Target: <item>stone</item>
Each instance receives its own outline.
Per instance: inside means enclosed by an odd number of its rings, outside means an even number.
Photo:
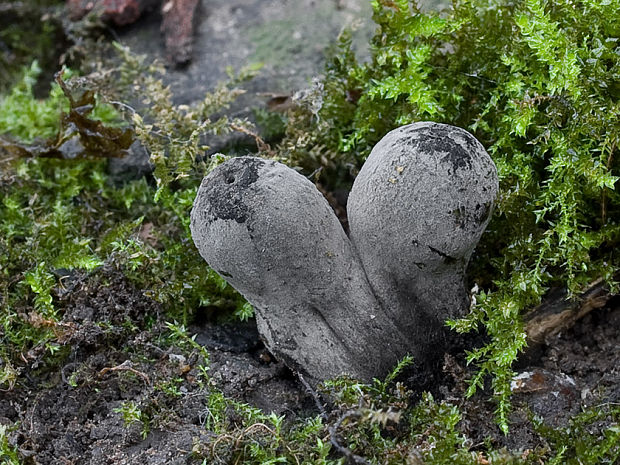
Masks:
[[[150,156],[147,150],[138,139],[132,143],[124,157],[112,157],[108,158],[107,172],[110,180],[113,184],[121,185],[127,182],[145,177],[152,173],[154,166],[150,161]]]
[[[197,8],[199,0],[130,0],[66,0],[66,6],[69,18],[74,21],[79,20],[89,13],[93,13],[106,22],[115,26],[124,27],[135,23],[146,13],[154,10],[161,5],[161,32],[163,36],[167,61],[177,66],[186,65],[191,59]],[[159,44],[159,39],[155,42]]]
[[[420,370],[431,370],[451,342],[444,320],[461,316],[470,305],[464,282],[466,265],[490,218],[498,186],[496,168],[481,144],[465,130],[437,123],[416,123],[392,131],[376,145],[355,181],[348,201],[349,239],[327,201],[308,179],[279,162],[252,157],[233,158],[219,166],[203,179],[191,215],[191,234],[201,255],[214,270],[241,293],[256,309],[258,330],[270,351],[293,369],[307,374],[313,382],[346,374],[365,381],[385,375],[405,354],[413,355]]]
[[[227,69],[239,70],[249,64],[260,63],[264,65],[256,78],[239,84],[246,92],[231,108],[228,114],[250,116],[252,107],[263,107],[267,94],[291,94],[299,89],[307,87],[311,78],[323,72],[325,57],[324,51],[337,37],[344,26],[360,23],[360,29],[355,33],[357,48],[363,57],[367,56],[366,45],[374,27],[370,20],[372,9],[368,0],[345,0],[340,10],[332,0],[199,0],[194,16],[191,61],[182,67],[170,67],[163,78],[166,85],[170,86],[175,104],[191,104],[201,102],[207,92],[215,90],[219,83],[229,79]],[[168,0],[162,0],[161,16],[157,10],[145,16],[130,27],[117,31],[121,41],[137,54],[147,54],[147,60],[161,59],[171,55],[160,35],[164,20],[162,10],[167,10]]]
[[[514,395],[513,399],[516,404],[522,404],[527,406],[528,410],[537,415],[548,425],[555,428],[565,427],[573,416],[580,410],[579,393],[575,380],[562,372],[556,373],[540,368],[534,368],[530,371],[521,372],[514,376],[510,384],[511,391]]]

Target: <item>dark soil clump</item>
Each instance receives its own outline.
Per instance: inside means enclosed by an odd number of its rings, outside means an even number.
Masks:
[[[301,411],[306,395],[287,370],[263,352],[254,327],[240,324],[236,333],[229,328],[209,324],[191,329],[204,332],[201,336],[210,348],[208,362],[196,349],[183,353],[163,336],[169,332],[161,319],[160,305],[144,296],[119,273],[110,271],[92,277],[74,276],[68,278],[60,301],[65,305],[63,322],[68,328],[65,341],[68,352],[55,366],[37,372],[38,362],[32,363],[26,377],[28,382],[0,395],[0,423],[17,423],[20,427],[10,435],[27,463],[48,464],[68,463],[81,464],[123,464],[147,459],[150,464],[187,463],[194,443],[206,440],[209,433],[205,426],[209,416],[208,400],[211,386],[200,382],[199,365],[209,365],[212,383],[226,395],[278,414]],[[123,409],[138,405],[143,415],[129,425],[123,418]],[[218,340],[220,349],[215,347],[213,340]]]
[[[617,300],[612,300],[607,307],[593,312],[578,321],[574,327],[556,337],[549,345],[544,347],[540,359],[531,361],[529,366],[523,366],[512,385],[514,410],[511,417],[511,427],[509,436],[498,435],[496,424],[492,420],[494,404],[488,401],[488,395],[462,403],[463,415],[462,428],[474,442],[484,443],[485,438],[493,438],[494,446],[506,446],[510,450],[526,450],[541,447],[544,443],[534,426],[534,421],[542,421],[543,425],[555,429],[569,426],[571,418],[583,410],[593,406],[618,403],[620,399],[620,322],[620,307]],[[448,396],[461,400],[463,391],[455,388]]]

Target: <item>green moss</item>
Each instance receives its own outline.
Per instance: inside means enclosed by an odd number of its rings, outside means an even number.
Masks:
[[[538,418],[534,418],[534,423],[539,433],[549,442],[550,450],[548,464],[586,465],[605,464],[613,465],[620,460],[620,406],[611,404],[603,404],[587,409],[569,420],[569,425],[563,428],[552,428],[546,425]]]
[[[156,121],[162,129],[179,136],[170,143],[139,124],[136,128],[152,152],[159,188],[144,179],[116,185],[108,180],[105,159],[65,159],[32,157],[15,159],[8,157],[0,159],[4,167],[0,182],[0,358],[3,362],[1,379],[4,386],[14,384],[20,371],[18,354],[41,346],[51,355],[56,354],[62,330],[62,308],[58,306],[58,294],[62,289],[62,279],[71,273],[96,274],[104,266],[119,269],[151,298],[163,304],[170,317],[186,322],[198,307],[203,306],[246,319],[252,315],[252,308],[222,279],[206,266],[194,247],[189,233],[189,214],[199,181],[207,164],[193,164],[203,146],[199,141],[203,130],[229,131],[226,118],[212,122],[197,117],[196,110],[173,109],[170,105],[169,119]],[[53,144],[60,127],[61,114],[69,109],[69,102],[58,85],[53,85],[48,99],[35,99],[32,86],[38,72],[36,61],[8,95],[0,98],[0,132],[10,138],[28,142],[38,139],[40,144]],[[169,104],[168,95],[162,83],[150,74],[145,78],[150,98],[158,102],[161,116]],[[208,95],[197,112],[216,112],[236,94],[222,87],[217,95]],[[119,114],[112,107],[98,103],[90,116],[103,120],[105,125],[117,125]],[[187,144],[186,137],[193,138],[192,144]]]
[[[3,465],[20,465],[21,462],[17,447],[9,443],[8,434],[11,430],[7,425],[0,424],[0,463]]]
[[[614,405],[596,406],[578,415],[565,428],[550,428],[539,419],[534,419],[541,446],[534,449],[512,450],[495,447],[490,439],[481,444],[474,444],[464,431],[460,409],[447,401],[436,401],[428,392],[414,405],[409,404],[411,397],[402,384],[394,382],[398,372],[410,362],[404,359],[386,379],[364,384],[345,378],[329,381],[321,388],[316,400],[325,403],[321,415],[299,418],[292,422],[272,414],[266,414],[248,405],[230,400],[215,389],[209,397],[210,418],[205,426],[216,434],[211,442],[196,444],[194,454],[207,463],[237,463],[254,464],[273,463],[342,464],[346,463],[387,464],[469,465],[473,464],[532,465],[565,463],[570,464],[614,464],[620,455],[620,410]]]
[[[262,137],[268,142],[279,141],[285,134],[287,122],[286,121],[286,117],[281,113],[261,108],[253,108],[253,114],[258,128]]]
[[[39,100],[34,97],[33,89],[37,79],[42,71],[37,61],[33,61],[29,68],[25,69],[21,80],[4,96],[0,96],[0,135],[9,133],[14,137],[26,142],[31,142],[36,138],[49,138],[55,135],[59,127],[59,116],[61,111],[67,111],[70,105],[57,85],[53,87],[48,98]]]

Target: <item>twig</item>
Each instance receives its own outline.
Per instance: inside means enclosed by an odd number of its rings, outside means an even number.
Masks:
[[[150,385],[150,379],[146,374],[139,371],[135,369],[131,366],[131,360],[127,360],[120,365],[113,367],[106,367],[99,371],[98,376],[101,377],[109,372],[122,371],[129,371],[142,378],[146,385]]]
[[[264,429],[269,433],[275,437],[277,435],[275,430],[263,423],[254,423],[240,432],[236,438],[232,435],[228,434],[222,434],[215,440],[211,447],[211,455],[218,460],[221,460],[218,454],[216,453],[215,448],[220,442],[226,439],[234,440],[234,449],[237,450],[240,448],[242,439],[254,429],[260,428]],[[298,458],[287,444],[284,444],[285,447],[295,460],[296,464],[300,465]],[[238,464],[241,457],[237,457],[234,465]]]
[[[566,302],[566,290],[556,290],[551,292],[547,299],[527,316],[525,330],[529,346],[536,346],[545,343],[548,338],[571,327],[580,319],[595,309],[602,308],[612,296],[606,288],[603,280],[599,279],[592,283],[581,296],[579,300]]]
[[[328,428],[330,435],[330,441],[333,446],[337,450],[349,460],[356,464],[365,465],[371,465],[365,458],[355,454],[347,447],[340,444],[338,440],[337,433],[338,429],[343,422],[345,420],[351,417],[359,416],[358,410],[351,410],[342,415],[333,425]]]
[[[108,103],[115,106],[119,106],[128,110],[133,114],[137,113],[136,112],[136,110],[134,108],[127,104],[119,101],[109,101]]]
[[[211,455],[217,459],[215,460],[221,461],[220,457],[219,456],[216,452],[215,448],[219,442],[223,441],[225,439],[230,439],[234,440],[235,439],[232,435],[224,434],[220,434],[211,446]]]
[[[369,462],[364,458],[355,454],[348,448],[339,443],[337,435],[338,430],[342,423],[348,418],[360,415],[358,409],[349,411],[344,414],[332,425],[328,428],[330,441],[334,448],[351,461],[357,464],[369,465]],[[309,393],[313,399],[320,413],[321,418],[328,420],[328,414],[323,403],[321,401],[318,392],[310,386],[301,373],[296,374],[305,388],[307,393]]]
[[[264,152],[271,152],[271,148],[269,144],[264,141],[257,133],[249,129],[239,125],[231,123],[230,128],[236,131],[240,132],[253,138],[256,144],[259,151]]]
[[[319,396],[317,392],[310,385],[305,379],[301,373],[297,373],[297,375],[304,387],[307,393],[309,393],[313,399],[320,413],[321,418],[327,420],[328,416],[325,407],[321,401]]]

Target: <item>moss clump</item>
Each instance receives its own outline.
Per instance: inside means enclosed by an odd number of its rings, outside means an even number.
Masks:
[[[32,88],[38,71],[36,63],[25,71],[22,80],[5,96],[0,98],[0,133],[7,138],[0,140],[0,271],[0,379],[3,386],[15,384],[23,362],[18,355],[34,349],[53,356],[61,348],[63,339],[62,308],[57,305],[58,297],[63,291],[64,281],[74,273],[96,273],[103,267],[117,267],[150,297],[164,304],[170,317],[184,321],[200,306],[235,314],[242,320],[252,316],[252,308],[215,273],[207,268],[194,247],[189,234],[189,215],[199,179],[206,168],[204,163],[192,166],[198,152],[200,131],[210,129],[225,130],[226,118],[214,122],[194,120],[195,112],[175,113],[182,121],[176,120],[170,113],[160,129],[180,136],[167,146],[169,139],[138,124],[136,129],[151,149],[159,188],[145,178],[115,186],[107,177],[106,160],[98,159],[103,153],[76,154],[74,159],[36,157],[36,150],[11,152],[17,145],[37,139],[42,146],[54,144],[63,120],[62,114],[70,110],[71,102],[56,83],[47,99],[35,99]],[[169,105],[169,95],[162,83],[149,73],[144,94],[164,105]],[[216,111],[235,94],[222,88],[219,94],[207,96],[199,111]],[[104,128],[118,123],[119,114],[109,106],[96,104],[90,116],[104,121]],[[162,116],[168,107],[156,106]],[[188,145],[186,137],[194,137],[194,145]],[[193,178],[182,170],[193,169]]]
[[[21,463],[19,454],[17,450],[17,447],[9,443],[7,432],[11,429],[5,425],[0,425],[0,462],[4,465],[18,465]]]
[[[573,419],[568,427],[556,429],[549,428],[538,422],[537,430],[540,443],[546,445],[532,449],[512,451],[495,447],[490,443],[474,444],[461,429],[462,414],[459,407],[449,402],[436,400],[426,392],[415,405],[410,405],[411,394],[400,382],[394,382],[399,373],[412,360],[404,359],[385,380],[376,380],[371,384],[363,384],[344,378],[327,382],[313,395],[321,411],[319,415],[289,422],[283,417],[265,414],[247,405],[232,401],[215,392],[211,395],[209,409],[211,417],[207,428],[217,434],[212,441],[195,445],[194,454],[208,463],[235,463],[254,464],[275,463],[336,465],[346,463],[365,464],[460,465],[483,464],[520,465],[549,464],[613,464],[620,456],[620,407],[609,405],[599,406],[588,410]],[[604,419],[606,426],[592,427]]]
[[[24,69],[21,79],[12,87],[8,93],[0,98],[0,134],[10,134],[14,137],[24,142],[31,142],[36,138],[51,138],[56,134],[59,128],[59,115],[61,111],[68,111],[69,103],[58,85],[54,85],[46,99],[34,99],[34,86],[41,72],[40,64],[35,59],[28,68]]]

